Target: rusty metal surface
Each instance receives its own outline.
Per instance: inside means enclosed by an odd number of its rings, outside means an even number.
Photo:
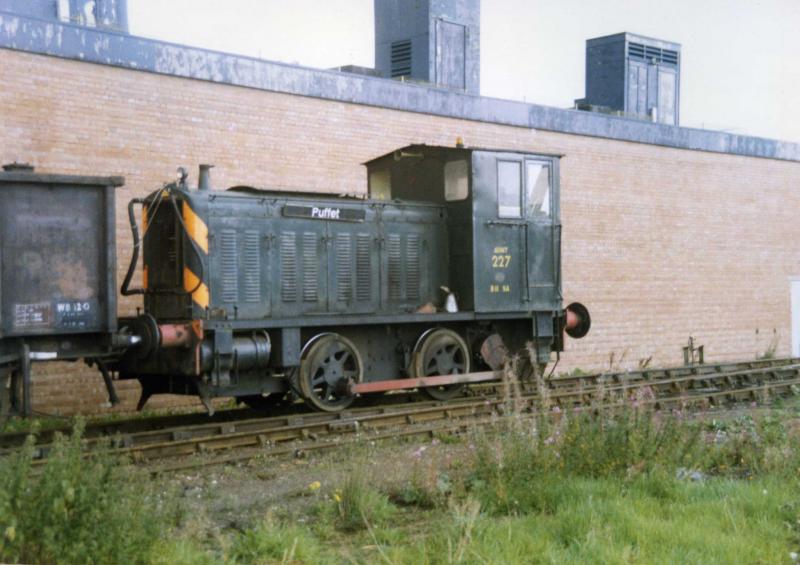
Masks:
[[[160,346],[165,348],[178,347],[187,347],[192,344],[194,335],[190,323],[183,323],[181,324],[160,324],[158,327],[160,335]]]
[[[495,333],[490,335],[483,340],[480,345],[479,352],[483,360],[492,370],[496,371],[501,370],[507,359],[509,353],[507,348],[499,335]]]
[[[350,386],[350,391],[354,394],[362,394],[395,390],[404,390],[425,387],[484,382],[500,380],[502,373],[491,371],[463,374],[455,374],[439,376],[413,378],[377,381],[357,384]]]

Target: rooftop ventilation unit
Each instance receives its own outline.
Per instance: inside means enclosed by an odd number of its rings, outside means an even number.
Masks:
[[[475,94],[479,94],[479,46],[480,0],[389,0],[374,0],[376,69],[385,77],[431,84]]]
[[[598,111],[671,125],[679,125],[680,44],[627,33],[622,33],[588,40],[586,44],[586,97],[575,102],[579,109]]]

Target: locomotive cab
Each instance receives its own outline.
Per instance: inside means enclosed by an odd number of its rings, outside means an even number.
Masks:
[[[560,252],[561,240],[559,177],[559,155],[489,150],[472,148],[411,145],[366,163],[369,173],[370,197],[389,199],[399,198],[443,203],[448,210],[450,250],[448,287],[455,293],[460,308],[474,312],[478,317],[530,316],[533,320],[532,333],[524,332],[536,344],[539,362],[546,364],[551,350],[563,350],[562,331],[568,325],[562,303]],[[508,329],[504,338],[509,348],[515,350],[526,345],[514,329]],[[582,326],[588,325],[588,312],[584,312]],[[588,332],[583,327],[575,334]]]

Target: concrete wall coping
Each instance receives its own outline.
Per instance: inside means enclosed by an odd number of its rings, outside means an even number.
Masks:
[[[167,75],[283,93],[482,122],[685,149],[800,162],[800,144],[728,133],[659,124],[583,111],[570,110],[467,94],[450,90],[328,70],[315,69],[165,42],[111,31],[28,17],[0,11],[0,48],[15,50]]]

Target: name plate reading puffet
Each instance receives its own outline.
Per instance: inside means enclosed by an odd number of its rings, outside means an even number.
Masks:
[[[361,209],[353,209],[325,206],[309,206],[287,205],[283,208],[283,216],[314,219],[340,221],[361,222],[365,220],[366,214],[365,210]]]

